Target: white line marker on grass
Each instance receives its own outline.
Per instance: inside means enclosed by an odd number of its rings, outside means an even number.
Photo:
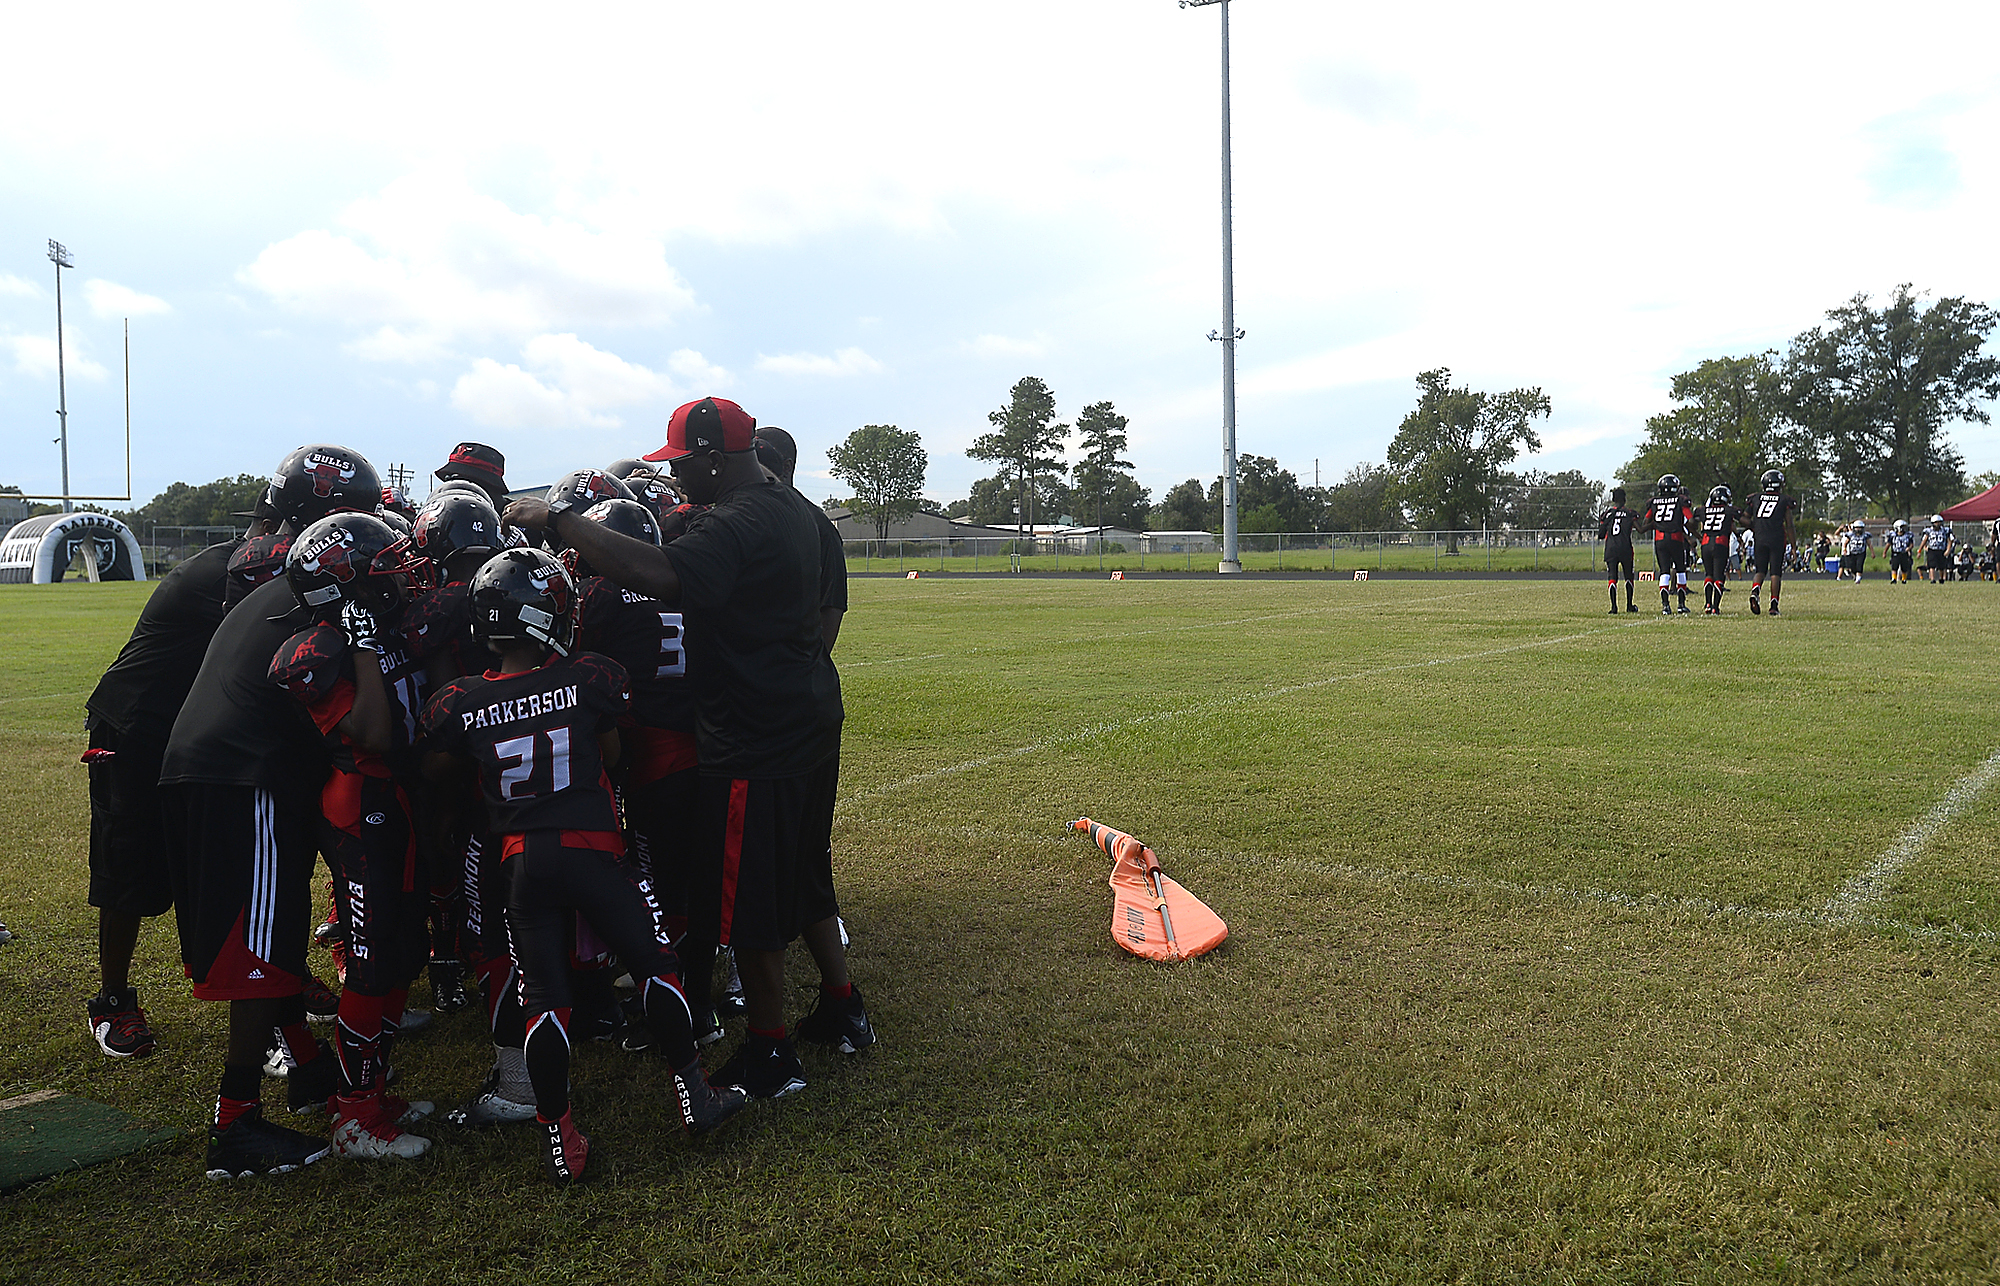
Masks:
[[[2000,752],[1996,752],[1957,781],[1935,805],[1910,824],[1869,866],[1849,880],[1821,909],[1822,915],[1835,920],[1855,920],[1862,909],[1881,900],[1886,886],[1907,864],[1922,854],[1939,832],[1963,812],[2000,777]]]
[[[1653,624],[1659,618],[1649,617],[1548,639],[1536,640],[1492,649],[1329,676],[1307,682],[1262,689],[1255,692],[1217,698],[1089,726],[1077,732],[978,757],[914,775],[875,788],[850,794],[840,801],[838,812],[857,802],[897,792],[934,780],[1063,746],[1079,744],[1142,725],[1225,709],[1249,703],[1374,677],[1472,661],[1571,642],[1609,632]]]

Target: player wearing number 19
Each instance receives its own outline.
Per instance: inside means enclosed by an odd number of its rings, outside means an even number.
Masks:
[[[711,1130],[743,1107],[744,1096],[710,1087],[699,1063],[692,1022],[658,900],[643,875],[627,862],[607,770],[620,756],[619,721],[630,701],[626,672],[616,662],[592,653],[573,653],[576,587],[562,563],[542,551],[516,549],[497,554],[476,575],[471,585],[472,632],[499,656],[499,669],[449,682],[430,700],[422,720],[436,750],[427,758],[426,774],[446,780],[467,760],[476,766],[492,832],[509,871],[508,915],[527,1017],[525,1059],[544,1136],[546,1173],[559,1184],[583,1177],[590,1142],[573,1125],[569,1103],[571,918],[579,913],[636,977],[655,1045],[671,1060],[683,1124],[693,1134]]]

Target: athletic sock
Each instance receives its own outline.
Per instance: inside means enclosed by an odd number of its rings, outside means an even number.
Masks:
[[[559,1120],[569,1110],[569,1078],[570,1044],[568,1029],[572,1010],[565,1007],[540,1013],[528,1022],[523,1051],[527,1072],[534,1089],[539,1118],[548,1121]]]
[[[851,982],[837,986],[822,983],[820,989],[822,994],[832,999],[845,1001],[851,998],[853,993],[853,986]]]
[[[245,1113],[259,1106],[262,1075],[261,1067],[254,1065],[239,1066],[226,1064],[221,1078],[214,1124],[218,1129],[226,1129]]]
[[[478,972],[489,1015],[489,1028],[495,1045],[519,1050],[525,1037],[525,1014],[521,1005],[512,959],[505,956],[480,963]]]
[[[400,1032],[401,1022],[406,1005],[408,989],[406,985],[387,992],[382,999],[379,1044],[381,1062],[386,1067],[391,1055],[394,1043]]]
[[[698,1057],[698,1048],[694,1042],[693,1013],[677,976],[670,972],[648,977],[640,984],[640,991],[645,1019],[660,1052],[669,1058],[670,1065],[677,1068]]]
[[[496,1086],[502,1096],[514,1102],[532,1101],[534,1097],[533,1084],[528,1072],[523,1048],[495,1045]]]
[[[382,1047],[384,996],[362,996],[349,987],[341,995],[335,1026],[335,1049],[338,1057],[344,1085],[343,1093],[349,1096],[361,1096],[379,1089],[384,1059]]]
[[[752,1028],[748,1029],[748,1036],[774,1044],[785,1038],[787,1033],[784,1025],[770,1030],[763,1030]]]
[[[1609,588],[1611,607],[1615,611],[1617,607],[1617,583],[1614,578],[1609,584]]]

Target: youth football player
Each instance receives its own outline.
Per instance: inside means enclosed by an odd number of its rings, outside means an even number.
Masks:
[[[1731,503],[1731,492],[1725,484],[1711,488],[1707,503],[1695,512],[1704,570],[1705,615],[1721,614],[1722,597],[1727,580],[1732,533],[1746,518],[1746,514]]]
[[[1771,581],[1770,613],[1777,616],[1785,563],[1785,550],[1795,542],[1794,521],[1797,501],[1783,494],[1784,475],[1775,468],[1762,473],[1759,494],[1752,498],[1749,508],[1753,545],[1753,581],[1750,597],[1750,608],[1753,615],[1760,613],[1759,595],[1767,575]]]
[[[1677,476],[1668,473],[1660,478],[1644,521],[1653,534],[1663,615],[1672,615],[1674,610],[1669,601],[1670,593],[1677,594],[1679,614],[1687,615],[1687,585],[1690,556],[1689,542],[1693,534],[1693,512],[1687,501],[1685,489]]]
[[[1639,515],[1625,506],[1627,494],[1623,487],[1615,487],[1611,493],[1612,506],[1600,514],[1598,538],[1605,543],[1604,558],[1607,567],[1611,614],[1618,614],[1618,590],[1619,570],[1623,569],[1626,595],[1626,612],[1636,614],[1633,533],[1638,524]]]

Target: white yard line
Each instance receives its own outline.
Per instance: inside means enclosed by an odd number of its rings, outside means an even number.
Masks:
[[[1474,652],[1333,675],[1306,682],[1262,689],[1246,694],[1215,698],[1183,706],[1089,726],[1077,732],[986,755],[916,774],[885,785],[845,796],[839,807],[844,810],[856,802],[895,793],[940,778],[1068,745],[1075,745],[1140,726],[1365,679],[1447,665],[1452,665],[1567,643],[1623,629],[1651,624],[1659,618],[1645,617],[1641,619],[1560,636]]]
[[[71,691],[10,698],[0,698],[0,705],[10,704],[19,702],[34,701],[87,696],[87,691]]]
[[[1908,826],[1869,866],[1849,880],[1821,909],[1822,916],[1838,920],[1854,920],[1863,909],[1881,900],[1889,881],[1929,846],[1936,834],[1973,804],[2000,776],[2000,752],[1996,752],[1958,780],[1937,803]]]

